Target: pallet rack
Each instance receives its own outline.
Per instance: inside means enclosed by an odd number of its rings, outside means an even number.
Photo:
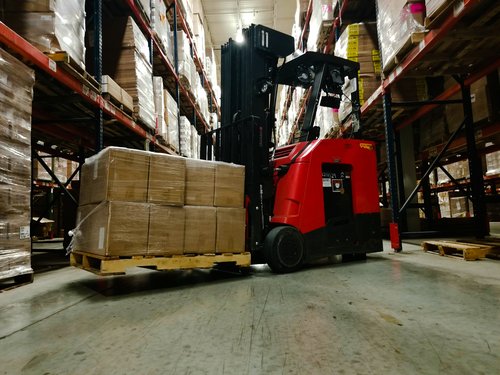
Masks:
[[[175,151],[159,139],[155,132],[142,126],[138,121],[118,107],[101,93],[102,63],[102,17],[104,11],[118,15],[130,15],[138,25],[150,44],[151,60],[153,67],[153,74],[164,77],[164,84],[177,101],[179,110],[178,116],[184,115],[189,118],[199,134],[207,132],[211,128],[197,106],[194,98],[180,80],[178,73],[177,47],[175,42],[173,62],[168,59],[156,35],[153,31],[138,2],[133,0],[91,0],[87,2],[93,11],[87,15],[87,22],[91,24],[95,42],[94,55],[94,78],[70,62],[65,55],[46,55],[0,21],[0,46],[33,68],[36,74],[35,94],[33,104],[32,127],[32,136],[33,160],[43,161],[39,154],[40,152],[83,163],[85,157],[96,153],[106,146],[115,145],[175,154]],[[176,42],[177,28],[187,33],[191,44],[193,58],[208,96],[210,110],[220,115],[220,110],[215,94],[204,70],[204,64],[199,57],[191,33],[178,6],[178,0],[164,0],[172,18],[174,38]],[[71,182],[75,174],[66,181],[59,181],[47,164],[42,163],[54,180],[49,187],[47,183],[34,181],[34,186],[52,188],[58,187],[71,197],[73,201],[77,201],[66,188]]]

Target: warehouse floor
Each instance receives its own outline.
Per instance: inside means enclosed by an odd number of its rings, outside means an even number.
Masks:
[[[500,293],[500,261],[486,260],[471,262],[423,253],[418,246],[405,245],[403,253],[395,254],[390,251],[369,256],[367,261],[325,265],[286,275],[274,275],[264,266],[255,268],[251,276],[243,277],[217,271],[161,272],[136,269],[127,276],[101,278],[81,270],[66,267],[39,274],[34,283],[0,293],[0,351],[3,360],[0,373],[11,374],[299,374],[495,374],[500,367],[500,328],[498,324]]]

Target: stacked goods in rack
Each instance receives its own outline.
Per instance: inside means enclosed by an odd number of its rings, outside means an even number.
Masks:
[[[187,35],[184,31],[177,31],[178,59],[179,66],[178,64],[179,77],[182,83],[187,89],[193,93],[194,88],[196,83],[196,79],[199,78],[197,73],[195,64],[191,55],[191,49],[189,39]]]
[[[64,183],[73,173],[78,167],[78,163],[73,161],[68,160],[61,157],[56,157],[49,154],[43,153],[39,153],[39,156],[43,158],[45,162],[51,169],[51,170],[58,179],[60,181]],[[48,181],[52,181],[52,177],[46,170],[38,160],[34,160],[33,165],[33,179],[36,180]],[[73,180],[78,180],[78,175],[73,178]]]
[[[194,130],[188,118],[184,116],[180,116],[180,124],[179,128],[180,134],[180,151],[179,149],[180,154],[187,157],[191,157],[192,153],[191,145],[191,134]]]
[[[205,62],[206,54],[205,47],[206,49],[204,22],[203,24],[204,15],[203,11],[203,7],[200,0],[195,0],[193,4],[193,32],[194,42],[196,46],[197,54],[203,64]]]
[[[483,77],[470,85],[472,110],[473,112],[473,120],[475,123],[489,120],[496,118],[494,102],[490,90],[487,77]],[[463,111],[460,104],[447,104],[445,107],[447,127],[450,134],[458,128],[464,119]],[[457,84],[451,76],[445,83],[445,87],[449,87]],[[461,99],[461,92],[449,98],[452,99]]]
[[[173,53],[172,38],[171,34],[170,25],[167,18],[167,9],[164,0],[153,0],[152,19],[152,28],[158,38],[169,61],[173,63]]]
[[[231,164],[188,159],[167,155],[111,147],[87,160],[83,168],[78,222],[73,243],[73,251],[90,253],[105,256],[164,256],[190,254],[223,253],[244,253],[245,213],[243,206],[244,167]]]
[[[492,152],[485,155],[486,169],[486,173],[485,173],[487,176],[496,175],[500,174],[500,151],[494,151],[496,152]]]
[[[129,94],[114,81],[111,77],[107,75],[103,75],[101,79],[101,84],[102,92],[105,98],[116,104],[118,108],[122,109],[127,112],[133,112],[134,105],[132,96]]]
[[[165,102],[164,107],[165,109],[164,120],[166,123],[167,128],[166,141],[175,151],[179,151],[179,134],[178,111],[178,107],[177,103],[170,94],[167,90],[164,90],[164,98]]]
[[[192,7],[191,0],[181,0],[176,2],[176,4],[180,10],[185,21],[187,27],[191,32],[193,29],[193,9]]]
[[[85,3],[79,0],[22,0],[18,1],[1,1],[0,20],[40,50],[44,52],[52,53],[64,50],[74,62],[83,69],[85,69],[85,46],[84,42],[86,26]]]
[[[380,85],[380,76],[381,72],[380,59],[377,37],[376,23],[360,23],[348,25],[336,43],[335,48],[335,55],[347,59],[360,63],[360,70],[358,75],[359,99],[362,106]],[[342,122],[352,111],[352,105],[350,101],[343,98],[339,111],[339,118]]]
[[[30,227],[31,216],[30,207],[31,175],[31,115],[34,79],[34,72],[23,64],[8,54],[0,48],[0,104],[1,108],[0,115],[0,280],[32,273],[31,264],[31,250]]]
[[[137,1],[142,9],[144,15],[147,19],[148,20],[150,19],[152,15],[151,3],[150,1],[152,0],[139,0]]]
[[[425,2],[422,0],[377,0],[378,11],[377,14],[377,24],[379,39],[382,47],[381,49],[382,65],[384,72],[389,72],[404,56],[412,46],[423,38],[425,30],[424,24],[425,14]]]
[[[167,123],[165,119],[166,109],[165,110],[164,86],[162,77],[153,77],[154,104],[155,106],[156,128],[156,134],[157,134],[166,141],[168,138]]]
[[[325,40],[329,35],[334,18],[333,0],[312,0],[312,10],[309,25],[309,33],[307,41],[307,50],[312,51],[316,51],[324,45]]]
[[[426,26],[431,28],[435,28],[433,24],[436,19],[440,18],[443,14],[448,12],[452,9],[456,2],[457,1],[451,0],[425,0],[426,14]]]
[[[104,72],[108,74],[127,92],[132,96],[134,104],[134,112],[137,117],[143,124],[152,129],[155,129],[155,117],[153,97],[152,66],[149,60],[150,55],[148,42],[137,25],[130,16],[125,18],[117,18],[107,25],[103,31],[103,42],[104,48],[109,47],[108,53],[104,53],[103,68]],[[119,46],[120,50],[115,50]]]

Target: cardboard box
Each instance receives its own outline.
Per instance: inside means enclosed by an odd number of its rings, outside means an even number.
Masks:
[[[148,188],[148,202],[168,205],[183,206],[185,201],[186,171],[186,162],[184,158],[180,157],[163,154],[151,154],[150,159],[149,185]]]
[[[185,206],[185,225],[184,248],[184,254],[196,254],[215,253],[216,239],[216,208],[212,207],[192,206]]]
[[[213,206],[214,202],[215,167],[216,163],[208,161],[191,159],[186,159],[186,185],[185,204],[193,206]]]
[[[215,183],[214,206],[221,207],[243,208],[245,175],[245,167],[240,165],[220,162],[216,164],[215,171]]]
[[[149,154],[143,151],[133,150],[115,147],[109,147],[85,161],[82,168],[81,177],[80,205],[101,202],[107,200],[115,201],[146,202],[147,196],[149,165]]]
[[[245,251],[245,232],[246,210],[242,208],[229,208],[219,207],[217,210],[217,221],[216,244],[216,253],[240,253]]]
[[[102,202],[104,203],[87,205],[79,207],[77,221],[77,227],[74,240],[74,245],[73,250],[91,253],[106,256],[123,256],[146,255],[148,247],[149,204],[143,203],[119,202]]]
[[[148,241],[148,255],[182,255],[184,248],[185,222],[185,211],[183,207],[164,206],[152,204],[150,207],[149,232]]]

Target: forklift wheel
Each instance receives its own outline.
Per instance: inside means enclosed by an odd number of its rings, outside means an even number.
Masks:
[[[273,272],[278,273],[284,273],[296,271],[302,266],[304,255],[304,250],[302,236],[295,228],[286,226],[280,226],[272,229],[267,235],[264,242],[264,252],[266,261]]]

